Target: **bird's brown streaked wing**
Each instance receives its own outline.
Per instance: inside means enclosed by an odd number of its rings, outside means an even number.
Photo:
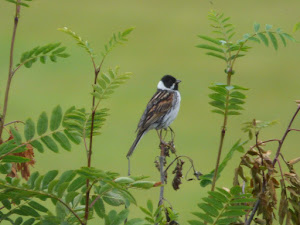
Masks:
[[[149,128],[150,125],[156,122],[172,108],[172,104],[174,96],[174,93],[172,92],[162,90],[158,90],[151,99],[147,105],[146,109],[143,114],[139,123],[138,126],[137,131],[142,132]]]

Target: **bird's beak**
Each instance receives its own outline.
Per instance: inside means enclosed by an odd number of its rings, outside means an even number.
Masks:
[[[176,80],[176,84],[180,83],[182,81],[180,80]]]

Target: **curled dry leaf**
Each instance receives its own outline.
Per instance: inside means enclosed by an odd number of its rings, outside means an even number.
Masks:
[[[181,180],[183,176],[182,172],[184,161],[182,160],[177,160],[177,164],[173,172],[171,173],[175,174],[174,179],[173,177],[172,185],[174,190],[178,190],[179,189],[179,185],[182,184]]]

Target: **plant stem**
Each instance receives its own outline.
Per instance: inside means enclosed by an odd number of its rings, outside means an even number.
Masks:
[[[161,143],[160,145],[161,151],[159,159],[160,163],[160,177],[161,181],[160,194],[159,201],[158,205],[161,206],[163,204],[164,194],[164,189],[165,177],[164,164],[165,158],[164,149],[164,145]]]
[[[16,8],[14,20],[14,25],[11,43],[10,53],[9,68],[8,76],[5,94],[3,110],[2,115],[0,119],[0,145],[2,142],[2,135],[5,122],[6,112],[7,112],[8,102],[9,92],[13,75],[13,57],[15,41],[16,33],[19,20],[20,12],[20,5],[16,4]],[[17,0],[17,3],[21,2],[19,1],[21,0]]]
[[[96,110],[98,108],[95,108],[95,96],[93,96],[92,101],[92,108],[91,127],[89,148],[88,150],[87,159],[88,160],[87,165],[89,167],[91,167],[92,150],[93,138],[94,122]],[[87,191],[86,193],[85,212],[85,217],[84,215],[85,220],[85,224],[87,224],[89,212],[89,202],[90,192],[89,183],[89,179],[87,179],[86,182]],[[94,69],[94,75],[95,73],[94,80],[94,84],[96,84],[99,73],[104,60],[104,57],[102,60],[99,67],[97,69],[95,63],[95,62],[93,58],[91,58],[93,63]]]
[[[229,92],[230,91],[227,91],[226,101],[225,106],[225,112],[224,116],[223,125],[222,127],[220,141],[219,146],[217,159],[216,164],[215,171],[212,183],[211,191],[214,191],[216,183],[218,171],[219,166],[220,162],[223,145],[226,132],[226,129],[228,117],[227,113],[228,113]],[[230,68],[227,73],[227,86],[230,86],[231,81],[232,69],[233,68]]]
[[[284,141],[289,132],[292,130],[291,127],[291,126],[294,121],[294,120],[296,117],[300,109],[300,105],[298,105],[297,109],[292,118],[282,138],[280,142],[279,143],[278,149],[277,150],[276,155],[273,161],[273,165],[274,167],[276,163],[280,154],[281,149]]]

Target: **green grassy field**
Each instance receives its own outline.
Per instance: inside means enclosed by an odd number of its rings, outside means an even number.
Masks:
[[[69,1],[71,0],[31,1],[31,8],[22,8],[20,22],[17,34],[15,54],[17,61],[23,52],[36,46],[52,42],[60,41],[67,46],[70,57],[55,64],[51,63],[43,65],[37,63],[30,69],[23,68],[14,78],[11,91],[7,121],[16,120],[24,120],[29,117],[36,120],[40,112],[45,111],[50,112],[58,103],[65,109],[73,105],[89,108],[91,104],[91,84],[93,80],[93,70],[89,58],[82,49],[78,48],[70,38],[56,29],[60,27],[67,26],[90,41],[95,51],[100,53],[112,33],[132,26],[136,28],[130,37],[130,41],[124,46],[117,48],[107,59],[103,69],[119,65],[122,71],[130,71],[134,73],[133,77],[126,85],[122,86],[104,106],[111,108],[109,118],[102,130],[103,134],[95,139],[92,165],[101,169],[116,171],[123,175],[127,174],[127,160],[125,156],[135,137],[136,125],[148,101],[154,92],[158,81],[164,74],[171,74],[183,81],[180,86],[182,101],[181,109],[178,117],[172,126],[176,133],[176,145],[178,153],[188,155],[194,159],[197,169],[205,173],[213,169],[217,152],[220,128],[222,121],[221,116],[210,113],[211,108],[208,104],[209,85],[213,82],[225,82],[224,64],[220,61],[205,55],[203,50],[194,47],[201,42],[196,34],[211,34],[207,15],[211,7],[209,1],[139,1],[135,0],[127,1]],[[264,131],[260,138],[265,139],[281,137],[296,107],[294,100],[299,99],[300,74],[299,63],[300,46],[296,43],[289,43],[285,49],[280,43],[278,53],[273,48],[255,44],[247,57],[238,60],[232,82],[249,88],[246,110],[241,116],[230,118],[224,147],[226,152],[238,138],[246,139],[246,135],[241,130],[241,124],[254,118],[261,120],[279,120],[279,124]],[[286,1],[273,0],[259,1],[240,1],[215,1],[215,9],[222,11],[231,18],[237,29],[237,37],[252,31],[253,23],[271,24],[291,33],[294,24],[300,21],[299,16],[300,2],[296,0]],[[181,216],[181,224],[187,224],[187,220],[193,217],[190,212],[197,209],[196,205],[205,194],[206,189],[202,189],[197,181],[184,182],[180,190],[174,191],[168,183],[166,190],[166,197]],[[149,175],[151,180],[159,180],[159,174],[154,166],[154,159],[159,153],[156,132],[149,132],[140,143],[132,159],[133,175]],[[60,151],[59,155],[50,151],[44,154],[36,153],[36,167],[32,170],[39,170],[43,173],[52,169],[65,170],[77,168],[86,164],[85,153],[82,145],[71,152]],[[13,21],[14,6],[2,0],[0,4],[0,75],[0,95],[2,104],[8,69],[8,57]],[[283,149],[288,160],[299,156],[299,134],[293,133],[288,138]],[[216,185],[231,187],[233,172],[241,153],[237,153]],[[151,199],[156,203],[158,199],[159,188],[145,192],[134,191],[139,205],[145,206],[147,200]],[[132,217],[140,216],[141,212],[136,207],[132,207]],[[102,224],[95,219],[90,224]],[[270,145],[270,150],[275,151],[275,145]],[[294,123],[300,127],[299,119]],[[294,36],[299,39],[299,33]]]

